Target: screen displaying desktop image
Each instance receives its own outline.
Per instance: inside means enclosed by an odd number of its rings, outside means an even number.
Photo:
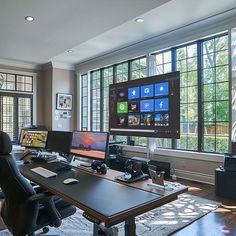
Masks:
[[[83,157],[84,157],[92,159],[101,160],[105,161],[108,153],[109,133],[107,132],[100,132],[80,131],[74,131],[73,133],[71,147],[70,153]]]
[[[26,130],[22,129],[21,132],[19,144],[22,146],[29,148],[40,148],[44,149],[46,146],[48,131],[36,130]]]
[[[48,131],[48,135],[47,139],[46,148],[48,151],[56,152],[66,154],[70,153],[70,150],[72,138],[72,132],[56,131]]]
[[[109,90],[109,130],[111,135],[125,135],[149,137],[168,138],[180,138],[180,72],[173,72],[166,74],[153,76],[136,80],[119,83],[110,85]]]

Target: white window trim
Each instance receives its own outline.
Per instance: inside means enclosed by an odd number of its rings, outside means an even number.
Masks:
[[[165,156],[182,158],[187,159],[197,160],[215,162],[223,162],[224,157],[223,154],[207,153],[200,152],[186,151],[182,150],[170,149],[157,148],[153,150],[155,151],[150,152],[150,154]],[[134,146],[126,145],[120,145],[122,146],[122,150],[132,152],[140,153],[144,153],[147,155],[149,155],[147,147]]]

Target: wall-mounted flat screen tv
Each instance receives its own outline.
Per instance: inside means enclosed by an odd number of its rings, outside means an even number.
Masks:
[[[163,138],[180,138],[180,72],[173,72],[171,73],[149,77],[131,81],[114,84],[109,86],[109,130],[111,135],[124,135]]]

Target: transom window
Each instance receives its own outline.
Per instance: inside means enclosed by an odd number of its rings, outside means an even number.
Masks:
[[[0,73],[0,129],[5,132],[8,133],[12,141],[17,141],[21,128],[32,125],[33,119],[33,76],[27,76],[15,74],[5,73]]]
[[[33,77],[31,76],[18,75],[14,74],[4,73],[0,73],[0,90],[14,91],[33,92]]]

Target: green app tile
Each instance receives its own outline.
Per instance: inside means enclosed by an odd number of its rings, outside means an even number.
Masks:
[[[127,113],[128,111],[128,102],[118,102],[117,105],[117,113]]]

